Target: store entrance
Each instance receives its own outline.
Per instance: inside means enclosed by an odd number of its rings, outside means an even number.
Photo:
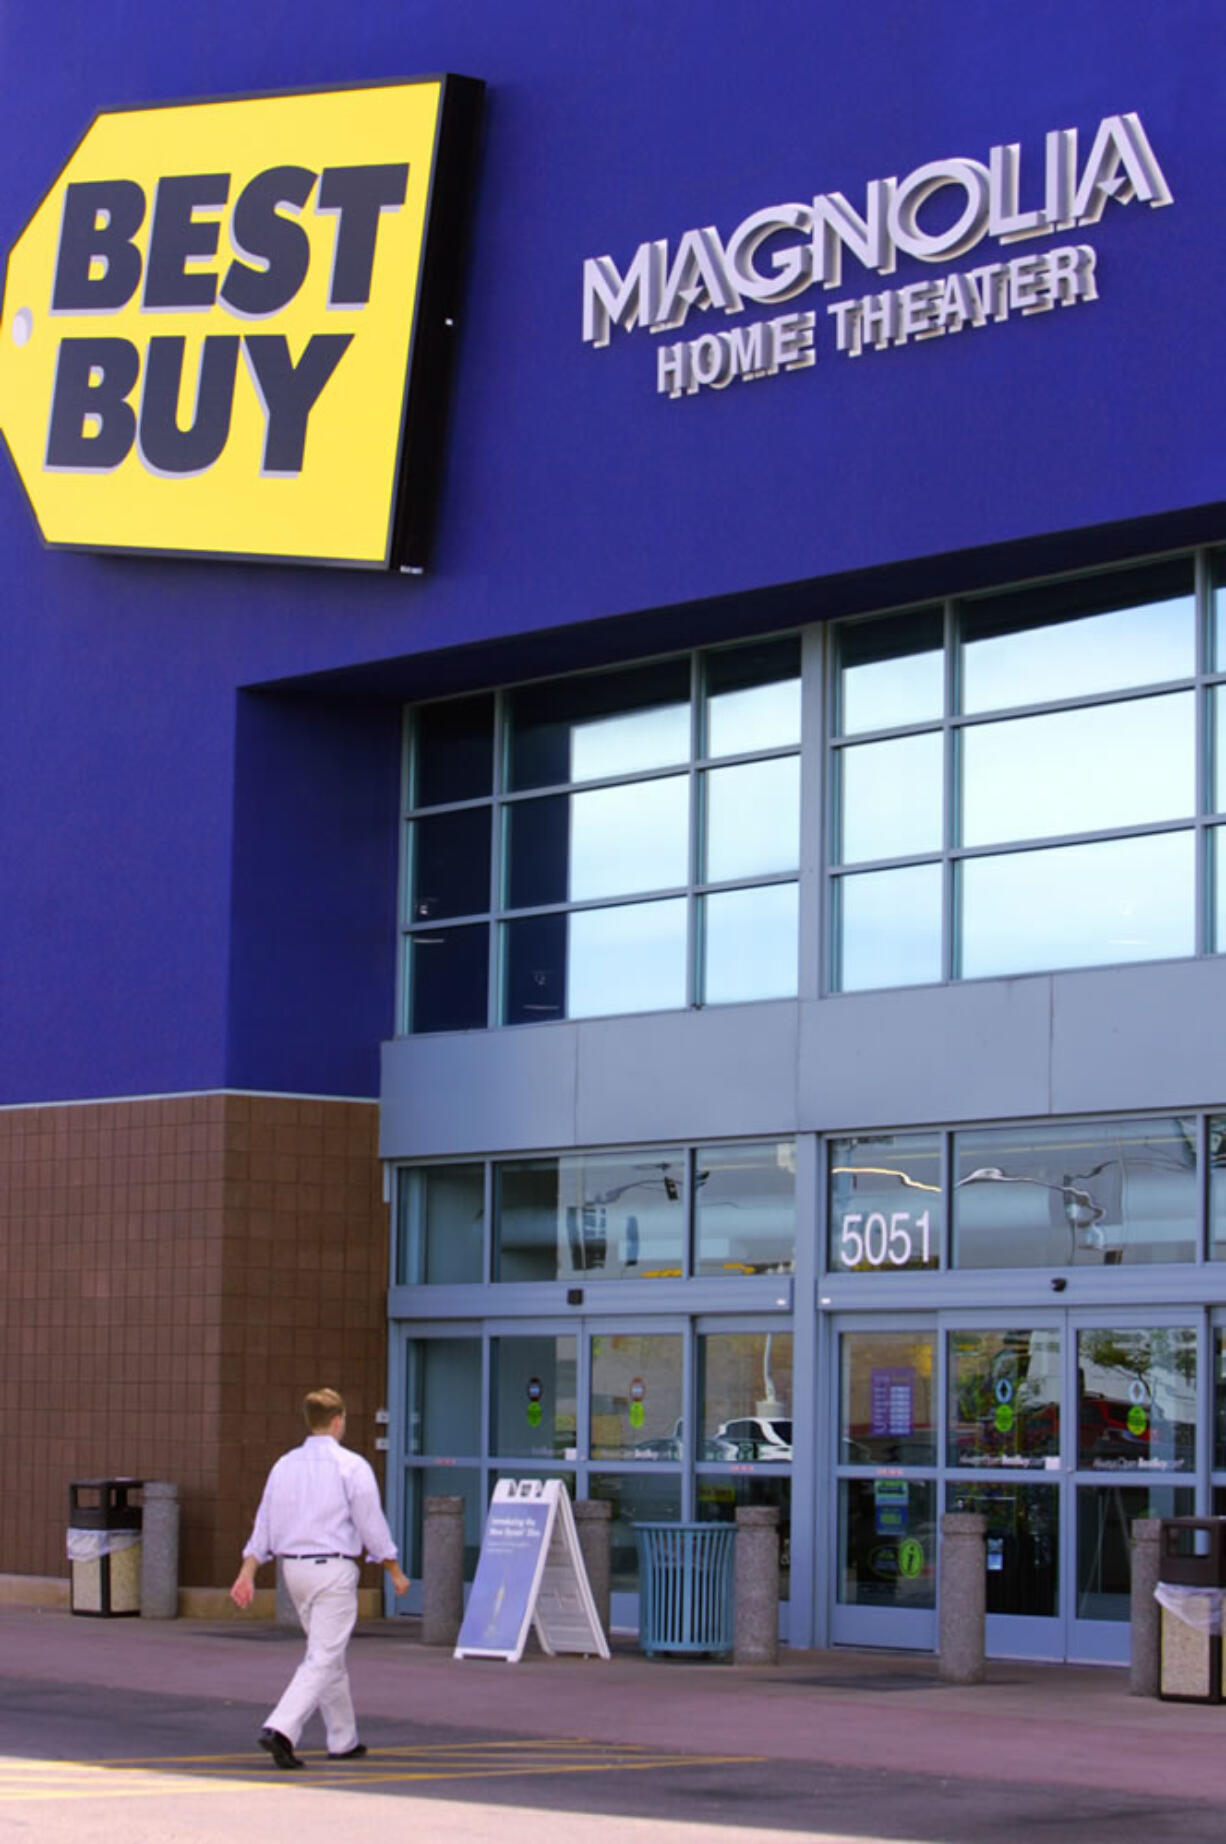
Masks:
[[[989,1655],[1126,1663],[1129,1649],[1130,1527],[1136,1518],[1191,1514],[1195,1507],[1198,1343],[1202,1332],[1199,1313],[1045,1312],[955,1313],[892,1320],[844,1319],[837,1326],[832,1399],[837,1405],[831,1632],[835,1643],[933,1649],[937,1645],[938,1535],[942,1511],[973,1511],[987,1517],[987,1640]]]

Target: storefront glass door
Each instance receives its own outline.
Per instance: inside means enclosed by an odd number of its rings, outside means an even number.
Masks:
[[[837,1334],[837,1503],[831,1632],[836,1643],[934,1648],[937,1642],[938,1532],[941,1511],[973,1511],[987,1518],[987,1642],[990,1655],[1127,1662],[1129,1627],[1129,1531],[1136,1517],[1184,1515],[1195,1509],[1199,1315],[1047,1312],[936,1315],[888,1325],[848,1321]]]

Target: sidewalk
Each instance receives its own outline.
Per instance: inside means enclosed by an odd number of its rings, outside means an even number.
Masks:
[[[610,1662],[531,1655],[519,1664],[453,1659],[449,1651],[422,1647],[416,1620],[362,1622],[349,1652],[355,1698],[363,1715],[420,1720],[465,1731],[482,1728],[522,1737],[578,1737],[678,1751],[750,1754],[776,1760],[930,1774],[946,1779],[1090,1789],[1220,1803],[1226,1790],[1226,1706],[1176,1704],[1131,1697],[1125,1671],[994,1661],[982,1686],[944,1686],[931,1656],[836,1651],[783,1653],[776,1669],[647,1659],[621,1648]],[[269,1623],[238,1619],[219,1622],[88,1619],[57,1610],[0,1607],[0,1678],[143,1691],[221,1701],[275,1702],[295,1659],[301,1638]]]

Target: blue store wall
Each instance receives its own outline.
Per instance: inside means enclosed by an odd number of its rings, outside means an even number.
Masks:
[[[99,107],[458,70],[490,86],[434,564],[427,578],[66,555],[44,551],[13,470],[0,474],[0,865],[0,1102],[233,1085],[376,1093],[375,1042],[392,1031],[397,701],[403,696],[921,593],[988,575],[1079,561],[1084,540],[1026,549],[1039,536],[1139,523],[1102,539],[1103,554],[1214,530],[1183,515],[1225,497],[1216,431],[1226,420],[1226,373],[1216,360],[1226,261],[1220,174],[1226,167],[1226,123],[1210,91],[1224,36],[1217,0],[1176,0],[1159,12],[1136,1],[886,1],[870,10],[782,0],[775,7],[690,0],[577,9],[553,0],[365,0],[351,8],[229,0],[179,16],[148,0],[0,14],[0,246],[8,249]],[[1051,129],[1078,127],[1084,155],[1101,117],[1137,110],[1175,197],[1171,208],[1108,205],[1100,223],[1066,235],[1097,250],[1099,301],[851,360],[837,354],[819,292],[790,305],[817,309],[819,358],[814,370],[672,401],[655,394],[655,338],[639,329],[597,352],[580,340],[581,263],[606,252],[624,266],[642,241],[713,223],[726,235],[750,210],[839,188],[861,203],[868,180],[1019,140],[1026,187]],[[849,261],[841,298],[1046,246],[984,246],[935,270],[911,261],[880,282]],[[377,667],[299,703],[284,680]],[[567,628],[563,647],[520,647],[515,637]],[[712,330],[709,314],[668,339]]]

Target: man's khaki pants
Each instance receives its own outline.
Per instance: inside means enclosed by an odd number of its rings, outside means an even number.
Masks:
[[[342,1754],[354,1746],[358,1739],[345,1658],[347,1646],[356,1621],[358,1565],[342,1557],[319,1560],[283,1560],[284,1581],[307,1637],[306,1655],[274,1711],[267,1717],[267,1726],[278,1731],[295,1747],[306,1724],[317,1707],[323,1718],[329,1753]]]

